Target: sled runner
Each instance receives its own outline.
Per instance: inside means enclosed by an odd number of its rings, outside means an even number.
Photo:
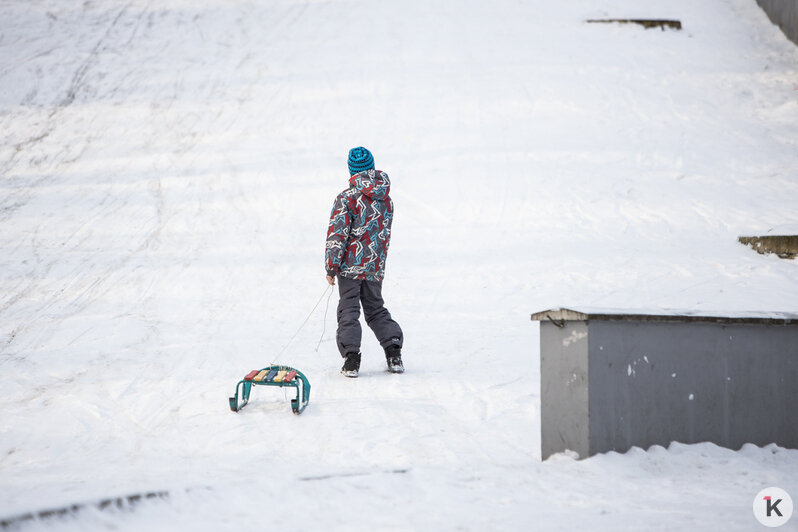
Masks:
[[[273,365],[262,369],[250,371],[237,385],[234,397],[229,397],[229,404],[232,411],[238,413],[248,402],[251,390],[253,385],[260,385],[284,387],[294,387],[297,392],[296,398],[291,400],[291,406],[294,413],[299,414],[305,409],[309,401],[310,384],[306,377],[299,371],[291,367],[280,365]],[[241,398],[241,403],[239,403],[239,391]]]

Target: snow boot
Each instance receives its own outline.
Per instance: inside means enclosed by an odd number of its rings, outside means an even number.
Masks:
[[[386,350],[386,359],[388,370],[392,373],[403,373],[405,370],[402,362],[401,353],[401,348],[397,346],[389,346]]]
[[[354,353],[347,353],[346,355],[344,364],[341,370],[342,374],[347,377],[354,378],[358,377],[358,375],[361,359],[361,353],[358,352]]]

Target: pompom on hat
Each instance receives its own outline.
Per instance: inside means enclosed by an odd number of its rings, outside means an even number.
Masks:
[[[348,164],[350,175],[352,175],[375,168],[373,156],[369,150],[363,147],[357,147],[350,149],[348,157]]]

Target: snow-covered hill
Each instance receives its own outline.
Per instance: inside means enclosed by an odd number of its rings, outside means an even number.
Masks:
[[[0,4],[0,519],[87,502],[88,507],[64,519],[23,523],[24,529],[235,530],[255,525],[277,530],[640,530],[752,530],[752,498],[764,487],[777,484],[798,498],[798,452],[774,446],[733,451],[706,444],[637,450],[576,461],[564,455],[540,463],[538,330],[528,314],[554,306],[798,312],[798,263],[759,255],[735,242],[738,235],[798,231],[798,51],[750,0],[659,1],[334,1],[38,0]],[[325,321],[323,242],[333,197],[347,185],[346,153],[356,145],[367,145],[392,179],[396,216],[384,290],[388,306],[405,331],[405,375],[387,375],[381,352],[366,328],[361,378],[352,381],[339,375],[333,295]],[[259,388],[244,412],[231,414],[226,400],[243,374],[276,361],[306,372],[312,384],[310,407],[300,416],[291,415],[287,391]],[[682,32],[583,23],[601,17],[668,17],[682,20]],[[105,498],[166,491],[171,494],[123,511],[91,505]],[[277,361],[277,356],[310,312],[308,323]]]

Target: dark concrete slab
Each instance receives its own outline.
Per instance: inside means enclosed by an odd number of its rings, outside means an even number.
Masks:
[[[777,254],[780,258],[793,259],[798,255],[798,236],[794,235],[773,235],[771,236],[742,236],[738,237],[738,241],[743,244],[751,247],[760,254]]]

